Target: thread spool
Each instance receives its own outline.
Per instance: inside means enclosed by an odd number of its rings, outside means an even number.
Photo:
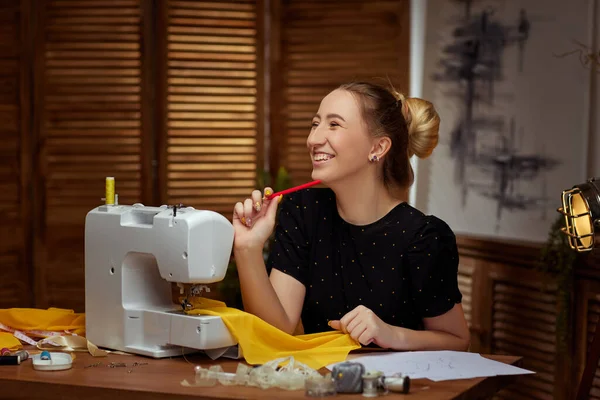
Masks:
[[[40,354],[40,359],[43,360],[51,360],[51,356],[49,352],[47,351],[42,351],[41,356]]]
[[[9,355],[5,355],[1,357],[0,358],[0,366],[3,365],[20,365],[21,360],[20,357],[16,356]]]
[[[347,361],[339,364],[335,365],[332,372],[332,376],[334,380],[337,393],[362,393],[362,383],[363,385],[362,377],[365,373],[365,368],[363,364],[355,362]]]
[[[115,203],[115,181],[114,177],[106,177],[105,188],[105,204],[108,205],[114,205]]]
[[[383,377],[383,373],[379,371],[369,371],[362,376],[363,380],[363,388],[362,397],[377,397],[379,394],[379,380]]]
[[[383,383],[386,389],[393,392],[397,392],[407,394],[410,392],[410,376],[399,375],[395,375],[390,377],[384,377]]]
[[[29,357],[29,353],[25,350],[21,350],[11,353],[11,355],[19,357],[21,362],[27,360]]]

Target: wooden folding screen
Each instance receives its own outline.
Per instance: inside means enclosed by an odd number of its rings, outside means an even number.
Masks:
[[[300,0],[277,0],[271,2],[271,81],[272,85],[271,98],[272,128],[271,167],[276,170],[281,165],[287,168],[296,184],[310,180],[312,167],[305,144],[312,118],[317,111],[322,97],[342,83],[352,80],[366,79],[384,84],[390,80],[399,91],[408,92],[409,44],[409,1],[394,1],[346,0],[338,1]]]
[[[2,305],[6,307],[31,306],[33,302],[30,293],[31,272],[23,266],[30,264],[30,229],[29,172],[32,165],[28,156],[31,143],[27,116],[30,110],[26,99],[29,88],[27,70],[20,67],[28,62],[30,56],[26,44],[28,38],[26,21],[21,16],[28,11],[28,4],[23,4],[18,0],[10,0],[0,3],[0,121],[0,199],[0,281],[0,297]]]
[[[100,203],[104,193],[104,176],[115,176],[119,202],[129,204],[140,201],[142,176],[141,85],[142,66],[141,57],[142,29],[140,0],[121,0],[112,2],[94,1],[48,1],[39,11],[37,28],[41,34],[37,38],[36,79],[39,90],[35,96],[35,111],[39,120],[38,151],[35,156],[38,168],[35,172],[35,270],[37,303],[43,305],[84,309],[84,263],[83,254],[85,214]]]
[[[84,0],[10,0],[0,4],[0,86],[0,113],[3,117],[0,176],[0,215],[3,219],[0,244],[0,267],[2,271],[0,306],[64,307],[84,311],[84,225],[86,213],[102,202],[105,176],[114,176],[120,204],[140,202],[149,205],[181,203],[230,215],[235,202],[247,196],[255,186],[256,172],[263,164],[262,137],[262,3],[253,1]]]
[[[221,212],[228,216],[232,213],[235,202],[245,199],[255,187],[257,169],[262,168],[263,78],[261,73],[263,56],[261,35],[262,13],[262,2],[248,0],[209,2],[170,1],[166,10],[166,35],[159,35],[167,38],[165,57],[158,58],[157,63],[166,62],[166,89],[166,143],[160,145],[159,152],[163,157],[161,177],[167,179],[161,183],[162,198],[169,203],[180,203]]]

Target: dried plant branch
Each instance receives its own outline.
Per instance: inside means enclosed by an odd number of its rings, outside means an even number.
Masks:
[[[583,67],[588,68],[592,68],[592,66],[597,68],[600,67],[600,55],[600,51],[596,52],[588,46],[576,40],[572,40],[577,48],[573,50],[560,54],[554,54],[555,57],[562,58],[573,55],[574,54],[578,54],[581,63]],[[600,73],[600,68],[598,70]]]

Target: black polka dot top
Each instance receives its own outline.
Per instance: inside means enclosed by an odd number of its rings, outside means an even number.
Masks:
[[[329,189],[310,188],[285,196],[280,206],[274,241],[267,262],[268,271],[275,268],[296,279],[307,288],[301,316],[305,334],[330,330],[327,322],[341,317],[359,305],[369,308],[386,323],[411,329],[423,329],[423,318],[440,316],[462,300],[457,280],[458,254],[454,233],[445,222],[433,216],[427,216],[406,203],[401,203],[379,220],[371,224],[360,226],[347,223],[338,215],[334,192]]]

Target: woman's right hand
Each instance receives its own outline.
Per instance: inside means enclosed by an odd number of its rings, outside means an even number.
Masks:
[[[267,187],[264,191],[264,198],[260,191],[256,190],[252,192],[251,197],[242,202],[235,203],[232,221],[234,228],[234,249],[251,249],[258,248],[262,249],[265,243],[268,239],[273,231],[276,218],[276,213],[281,196],[269,200],[265,198],[273,193],[272,189]]]

